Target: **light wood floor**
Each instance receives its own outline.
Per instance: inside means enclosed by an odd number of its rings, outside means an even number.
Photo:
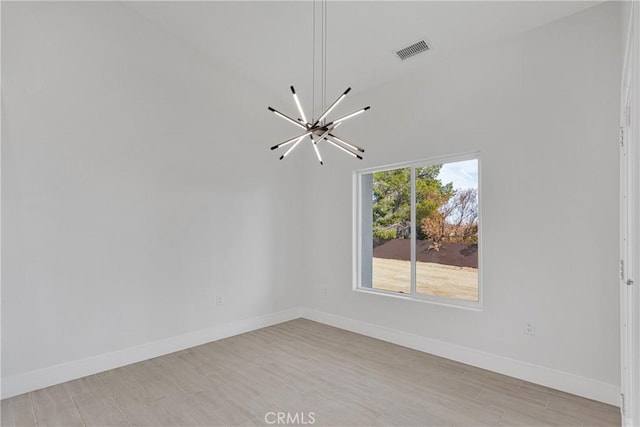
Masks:
[[[316,425],[351,426],[451,426],[499,425],[620,426],[620,416],[617,408],[359,335],[300,319],[285,323],[15,397],[2,401],[2,426],[56,425],[63,426],[149,425],[153,426],[184,425],[266,425],[264,417],[269,412],[289,412],[292,416],[304,414],[308,426],[311,412]]]

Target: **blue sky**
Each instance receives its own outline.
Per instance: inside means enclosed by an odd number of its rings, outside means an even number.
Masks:
[[[444,185],[452,181],[455,189],[462,188],[478,188],[478,162],[476,158],[471,160],[444,164],[440,172],[439,177]]]

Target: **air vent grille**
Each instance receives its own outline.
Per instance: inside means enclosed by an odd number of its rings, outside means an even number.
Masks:
[[[397,55],[403,61],[418,54],[428,51],[430,49],[425,40],[421,40],[395,52]]]

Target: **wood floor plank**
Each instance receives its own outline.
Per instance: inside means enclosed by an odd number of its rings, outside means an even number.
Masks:
[[[576,417],[591,425],[609,425],[619,421],[620,417],[619,409],[599,402],[593,401],[564,393],[552,396],[547,407],[550,412],[568,414]]]
[[[309,414],[313,413],[315,426],[620,426],[620,416],[618,408],[378,340],[303,319],[299,319],[76,380],[2,401],[2,426],[56,425],[61,426],[266,426],[265,414],[281,412],[309,421]]]
[[[148,360],[126,367],[135,380],[143,387],[146,393],[153,396],[157,399],[165,397],[183,397],[184,391],[161,371],[159,371],[154,367],[153,360]]]
[[[524,381],[518,379],[476,368],[469,368],[460,379],[463,382],[475,385],[485,389],[495,390],[496,392],[509,394],[513,393],[517,393]]]
[[[37,425],[34,409],[29,394],[22,395],[2,400],[1,410],[2,418],[2,426],[23,426],[28,427]]]
[[[162,398],[158,394],[145,388],[126,368],[119,368],[114,370],[108,371],[97,375],[106,395],[120,411],[128,424],[138,426],[165,426],[174,425],[172,420],[171,413],[162,406],[155,403]]]
[[[529,394],[510,391],[504,391],[494,388],[496,387],[486,388],[484,386],[476,398],[477,401],[492,404],[502,407],[506,409],[513,408],[518,408],[524,405],[543,409],[546,408],[547,402],[546,400],[534,399],[530,398]]]
[[[74,380],[64,383],[64,387],[68,393],[72,398],[79,397],[83,395],[90,395],[101,394],[103,390],[97,375],[93,375]]]
[[[126,426],[130,425],[120,410],[115,403],[103,394],[93,393],[83,393],[81,396],[74,397],[74,401],[84,424],[88,426]]]
[[[62,384],[31,392],[30,395],[33,403],[36,419],[39,426],[47,425],[56,426],[83,426],[84,424],[74,403],[66,388]]]

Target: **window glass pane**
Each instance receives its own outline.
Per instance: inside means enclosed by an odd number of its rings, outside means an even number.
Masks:
[[[416,168],[416,289],[418,293],[478,302],[478,160],[470,160]]]
[[[389,171],[376,172],[372,174],[371,187],[371,209],[368,213],[371,217],[372,251],[372,288],[410,294],[411,288],[411,168],[403,168]]]

